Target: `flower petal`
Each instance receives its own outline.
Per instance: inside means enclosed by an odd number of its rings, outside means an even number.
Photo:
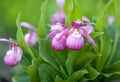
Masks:
[[[66,37],[64,36],[60,39],[58,41],[58,35],[60,34],[57,34],[52,40],[52,47],[56,50],[64,50],[66,47],[65,43],[66,41]]]
[[[0,41],[12,44],[16,44],[12,41],[4,38],[0,38]]]
[[[38,41],[38,37],[39,38],[37,33],[34,31],[29,32],[31,33],[26,34],[24,38],[27,43],[32,46],[35,46]]]
[[[80,27],[85,25],[81,22],[72,22],[72,26],[75,27]]]
[[[60,32],[58,36],[58,40],[62,38],[64,36],[68,35],[70,30],[71,29],[67,28],[65,29],[61,32]]]
[[[84,39],[82,35],[80,34],[75,33],[73,32],[72,34],[67,37],[66,41],[66,45],[69,49],[73,50],[77,50],[81,49],[84,45]]]
[[[54,30],[56,31],[52,31],[45,37],[48,38],[52,38],[57,34],[61,32],[58,30]]]
[[[21,22],[21,24],[20,22],[21,26],[25,27],[33,31],[35,31],[35,27],[30,24],[26,22]]]
[[[15,47],[12,47],[12,49],[8,50],[4,58],[4,62],[6,66],[11,67],[12,67],[18,64],[21,60],[23,52],[21,48],[17,46],[13,46]]]
[[[50,30],[52,31],[59,30],[61,31],[66,28],[62,25],[63,24],[58,23],[57,24],[51,25],[51,29]]]
[[[87,17],[83,16],[82,18],[83,22],[85,22],[89,24],[90,24],[90,21]]]
[[[92,32],[94,32],[94,27],[91,25],[87,25],[83,27],[81,28],[83,28],[90,34]]]
[[[94,41],[87,31],[83,28],[80,28],[79,30],[83,36],[85,36],[89,42],[90,43],[94,46],[96,46],[96,45]]]

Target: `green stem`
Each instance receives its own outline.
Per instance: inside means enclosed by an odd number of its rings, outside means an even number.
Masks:
[[[100,40],[100,54],[99,52],[100,55],[97,60],[97,64],[96,69],[100,71],[101,70],[101,66],[100,62],[101,64],[101,60],[103,49],[103,39],[101,35]]]

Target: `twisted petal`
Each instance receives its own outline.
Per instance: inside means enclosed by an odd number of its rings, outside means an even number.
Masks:
[[[67,28],[65,29],[61,32],[59,34],[58,40],[62,38],[64,36],[68,35],[68,34],[70,30],[71,29]]]
[[[83,28],[80,28],[79,30],[83,36],[85,36],[89,42],[90,43],[94,46],[96,46],[96,45],[94,41],[87,31]]]
[[[25,27],[33,31],[35,31],[35,27],[30,24],[26,22],[21,22],[21,24],[20,22],[21,26]]]
[[[12,41],[4,38],[0,38],[0,41],[12,44],[16,44]]]
[[[58,30],[54,30],[56,31],[52,31],[45,37],[48,38],[52,38],[57,34],[61,32]]]
[[[60,30],[61,32],[64,28],[65,30],[65,27],[59,23],[55,24],[51,26],[51,31]]]

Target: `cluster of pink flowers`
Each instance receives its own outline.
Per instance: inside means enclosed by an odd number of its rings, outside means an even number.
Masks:
[[[65,50],[63,49],[68,48],[72,50],[80,50],[84,45],[84,37],[86,37],[89,43],[90,43],[94,46],[96,46],[96,45],[93,39],[91,38],[90,33],[93,32],[94,32],[94,28],[91,24],[90,20],[88,18],[84,17],[83,16],[82,21],[74,21],[71,23],[71,27],[66,27],[65,24],[65,16],[66,18],[64,11],[63,13],[64,0],[57,0],[57,2],[61,10],[54,14],[52,18],[51,19],[51,28],[50,32],[51,31],[47,36],[47,38],[52,38],[52,47],[56,50]]]
[[[84,45],[84,37],[86,37],[89,43],[93,45],[93,46],[97,46],[96,45],[93,39],[91,38],[90,33],[93,32],[94,32],[94,28],[91,24],[90,20],[88,18],[84,17],[83,16],[82,21],[75,21],[71,22],[71,27],[66,27],[65,22],[66,16],[64,12],[63,11],[64,4],[65,0],[56,0],[60,8],[60,11],[59,11],[52,16],[51,21],[51,28],[50,32],[51,31],[47,36],[47,38],[52,38],[52,47],[56,50],[63,50],[67,48],[71,49],[72,50],[80,50]],[[22,57],[23,51],[17,44],[12,41],[7,39],[1,38],[0,41],[9,43],[11,45],[9,50],[7,52],[4,58],[4,62],[7,66],[12,67],[18,64],[20,61]],[[20,25],[24,27],[29,29],[30,31],[30,32],[26,34],[24,38],[27,44],[31,46],[35,46],[38,41],[38,37],[39,38],[37,33],[35,27],[30,24],[26,22],[21,22]]]
[[[22,58],[23,52],[22,48],[19,47],[21,46],[19,46],[14,42],[10,40],[4,38],[0,38],[0,41],[5,42],[10,44],[10,48],[6,53],[5,57],[4,58],[4,62],[6,66],[11,67],[15,66],[20,62]],[[28,45],[33,46],[35,46],[38,40],[38,35],[36,31],[34,26],[30,25],[30,24],[25,22],[21,22],[21,26],[28,28],[30,31],[29,33],[25,35],[24,40],[25,38],[26,43],[28,43]]]

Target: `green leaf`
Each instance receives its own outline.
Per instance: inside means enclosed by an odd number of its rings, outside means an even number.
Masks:
[[[118,70],[120,71],[120,60],[117,61],[110,66],[111,69]]]
[[[118,72],[106,73],[104,73],[104,76],[108,78],[112,76],[113,75],[120,75],[120,74],[119,70]]]
[[[94,58],[98,56],[99,55],[89,52],[80,52],[82,53],[78,53],[78,55],[76,59],[76,61],[74,65],[74,67],[75,69],[84,68],[88,66],[89,66],[89,65]]]
[[[20,81],[25,82],[30,82],[30,78],[28,74],[26,73],[19,73],[17,74],[13,77],[12,82],[22,82]]]
[[[34,59],[31,66],[30,64],[29,68],[28,66],[26,70],[30,76],[30,82],[40,82],[40,78],[39,78],[37,69],[38,65],[34,62]]]
[[[111,52],[112,45],[111,42],[110,34],[109,34],[107,29],[105,27],[104,30],[104,34],[101,36],[100,41],[100,49],[99,53],[102,55],[98,57],[99,58],[95,60],[97,60],[97,67],[96,65],[97,69],[98,71],[99,69],[99,71],[103,69],[105,66],[106,65],[105,62],[107,62],[107,58],[108,58]]]
[[[119,27],[119,23],[120,13],[120,9],[119,4],[120,6],[120,0],[114,0],[114,7],[115,11],[114,15],[115,19],[115,24],[116,26],[120,31]]]
[[[107,61],[107,65],[108,67],[111,63],[115,55],[115,54],[117,47],[119,39],[119,31],[117,29],[116,32],[114,42],[111,52],[111,53]]]
[[[48,3],[48,0],[45,0],[41,7],[41,14],[39,24],[37,30],[38,34],[41,36],[45,36],[47,31],[46,28],[46,21],[47,9],[48,5],[47,7]]]
[[[66,82],[58,76],[56,76],[55,81],[56,82]]]
[[[39,54],[42,59],[46,62],[52,65],[55,69],[59,70],[59,67],[62,65],[60,61],[56,55],[56,54],[52,48],[50,42],[51,41],[43,40],[41,39],[39,43],[40,44],[39,49]]]
[[[17,33],[17,37],[16,35],[18,44],[20,44],[22,46],[26,47],[27,44],[26,43],[24,39],[24,35],[20,24],[21,21],[20,16],[21,18],[21,14],[19,13],[16,20],[16,24],[18,28]]]
[[[83,77],[78,81],[81,82],[86,82],[90,80],[84,77]]]
[[[64,12],[66,13],[66,21],[65,19],[66,25],[67,27],[71,26],[71,16],[73,9],[74,4],[73,6],[73,0],[65,0]]]
[[[112,64],[112,65],[107,68],[103,70],[103,74],[107,77],[110,77],[116,75],[120,75],[120,67],[119,69],[120,64],[120,60],[117,61]]]
[[[41,80],[41,82],[54,82],[56,75],[60,75],[58,73],[51,65],[47,64],[40,64],[38,68],[39,76],[39,77]],[[34,81],[33,80],[33,82],[34,82]]]
[[[104,34],[104,32],[93,32],[90,34],[92,38],[96,38],[97,37]]]
[[[98,16],[99,16],[95,27],[96,27],[97,30],[102,31],[104,26],[105,24],[106,26],[106,22],[111,9],[112,8],[114,7],[114,0],[109,0],[109,1],[104,7],[104,8]]]
[[[82,21],[82,15],[78,4],[77,0],[73,0],[73,4],[74,4],[73,10],[71,15],[72,19],[72,21],[78,21],[76,20]]]
[[[31,50],[30,49],[28,45],[25,41],[24,39],[24,35],[20,24],[21,20],[20,19],[20,14],[18,14],[16,22],[18,28],[17,32],[17,36],[15,37],[17,37],[17,41],[20,47],[28,53],[30,53],[26,56],[31,56],[33,59],[35,56]]]
[[[73,0],[65,0],[64,9],[64,11],[66,14],[73,10]]]
[[[76,82],[82,77],[86,74],[88,73],[88,71],[83,69],[84,70],[81,70],[74,72],[71,76],[70,75],[66,81],[67,82]]]
[[[98,17],[99,17],[99,16],[102,11],[104,7],[104,1],[102,0],[98,0],[97,8],[96,11],[95,16]]]
[[[78,4],[77,0],[68,0],[70,1],[66,0],[64,10],[66,14],[66,26],[69,27],[71,26],[71,22],[74,21],[82,21],[82,15],[79,7]]]
[[[66,71],[62,68],[64,67],[60,66],[60,70],[64,79],[66,79],[68,77]]]
[[[28,56],[26,56],[28,55],[24,53],[24,54],[20,63],[21,63],[21,65],[26,67],[32,64],[31,62],[32,58]],[[29,58],[28,59],[28,57],[29,57]]]
[[[63,68],[65,68],[65,62],[67,58],[67,55],[68,51],[67,50],[61,51],[56,51],[54,50],[58,59],[59,59],[61,63]]]
[[[101,75],[100,74],[97,70],[92,67],[89,66],[87,70],[89,72],[85,77],[90,80],[93,80],[97,78],[99,76],[97,75]]]

